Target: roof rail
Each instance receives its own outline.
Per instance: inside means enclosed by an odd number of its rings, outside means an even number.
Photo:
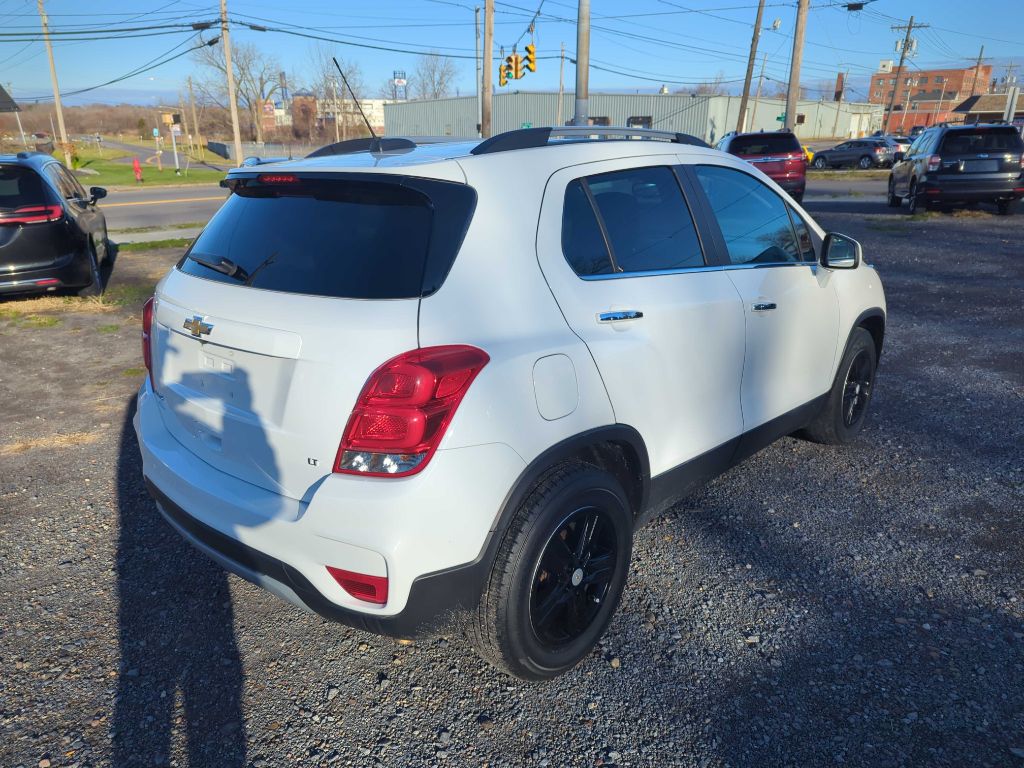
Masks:
[[[409,151],[416,148],[416,143],[406,138],[367,137],[343,141],[328,145],[315,150],[305,157],[309,158],[365,152],[376,153]]]
[[[689,134],[638,128],[591,126],[568,126],[518,129],[495,135],[483,141],[470,152],[475,155],[547,146],[550,139],[577,140],[586,140],[593,137],[617,139],[630,139],[634,138],[665,141],[675,143],[710,148],[703,140]]]

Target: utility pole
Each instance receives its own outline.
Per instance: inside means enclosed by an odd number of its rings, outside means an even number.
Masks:
[[[234,145],[234,151],[236,167],[240,167],[242,162],[242,153],[234,75],[231,56],[231,49],[226,0],[220,0],[221,33],[224,49],[228,96],[232,125]]]
[[[756,114],[759,100],[761,95],[767,56],[767,53],[763,53],[762,64],[760,71],[753,107],[751,114],[750,128],[753,130],[755,125]]]
[[[800,91],[800,73],[809,5],[809,0],[799,0],[791,60],[784,126],[785,130],[792,131],[795,125],[797,105]]]
[[[884,116],[883,133],[888,133],[897,93],[900,87],[905,61],[911,46],[911,33],[915,28],[925,28],[930,25],[924,24],[919,24],[915,25],[914,17],[911,16],[907,25],[895,25],[890,28],[894,31],[900,31],[905,30],[906,32],[896,73],[896,83],[893,88],[892,94],[890,97],[888,108]]]
[[[43,35],[47,52],[54,96],[54,101],[63,152],[66,166],[70,169],[72,165],[71,147],[69,143],[65,127],[59,88],[48,25],[48,19],[44,7],[44,0],[38,0],[38,11],[41,21]]]
[[[201,162],[205,162],[204,149],[197,116],[194,95],[191,76],[187,79],[192,119],[192,125],[195,132],[195,140],[199,148],[200,158]]]
[[[18,128],[21,138],[22,144],[27,150],[28,146],[20,118],[20,110],[15,102],[15,108],[14,112],[16,119]],[[13,92],[12,94],[13,87],[11,82],[7,82],[7,91],[13,101]]]
[[[475,38],[475,54],[476,76],[475,80],[477,101],[477,132],[478,136],[482,136],[482,119],[481,74],[481,67],[480,46],[481,42],[480,21],[480,7],[475,5],[474,10]]]
[[[563,41],[561,44],[559,76],[559,86],[557,104],[557,114],[556,125],[561,127],[563,123],[563,107],[564,85],[564,74],[565,52],[565,46]]]
[[[746,112],[760,34],[765,0],[759,0],[754,27],[752,35],[750,51],[748,61],[740,104],[736,132],[741,133],[745,130]]]
[[[336,143],[340,141],[340,126],[339,124],[340,118],[338,106],[338,101],[337,80],[331,77],[331,81],[333,92],[333,102],[332,109],[334,118],[335,136]]]
[[[480,121],[481,125],[480,133],[483,138],[491,137],[492,123],[492,72],[494,0],[485,0],[482,72]]]
[[[971,89],[970,96],[974,96],[976,92],[977,87],[980,76],[980,68],[983,62],[984,45],[982,44],[975,67],[975,71]]]
[[[589,124],[589,59],[590,37],[590,0],[579,0],[578,7],[576,65],[575,110],[573,124],[577,126],[585,126]]]
[[[849,69],[847,69],[843,76],[842,87],[839,93],[839,98],[836,102],[836,109],[835,120],[832,134],[833,138],[838,136],[838,126],[843,98],[845,94],[846,83],[849,76]]]
[[[944,99],[945,95],[945,90],[943,85],[940,91],[940,98],[933,113],[932,120],[933,125],[937,123],[938,114],[941,112],[942,103]]]
[[[181,119],[182,130],[187,142],[184,146],[188,146],[187,154],[193,151],[191,145],[192,133],[189,129],[189,125],[183,99],[179,92],[179,107]]]

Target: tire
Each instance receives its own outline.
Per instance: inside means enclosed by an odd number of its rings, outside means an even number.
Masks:
[[[94,297],[102,295],[104,288],[103,280],[100,268],[100,264],[94,244],[90,240],[87,246],[87,251],[89,262],[90,273],[92,277],[92,281],[88,284],[77,291],[78,296],[85,297]]]
[[[845,444],[851,442],[862,429],[872,397],[877,363],[877,354],[872,335],[864,328],[856,328],[853,333],[842,359],[826,404],[822,410],[802,432],[803,436],[815,442],[826,444]]]
[[[888,181],[887,202],[888,206],[894,208],[899,208],[901,204],[901,198],[894,193],[894,180],[891,174]]]
[[[908,189],[907,203],[908,201],[907,213],[913,215],[919,212],[919,195],[917,189],[917,184],[916,180],[912,180]]]
[[[1016,200],[1001,199],[996,201],[997,209],[997,214],[1006,216],[1013,214],[1016,208]]]
[[[870,169],[873,165],[872,159],[868,156],[862,156],[858,161],[857,166],[862,170],[866,170]]]
[[[550,469],[521,504],[503,537],[475,616],[470,622],[469,633],[479,654],[497,668],[521,679],[548,680],[572,668],[590,652],[608,625],[618,605],[628,572],[632,547],[633,515],[623,487],[610,473],[581,462],[567,462]],[[598,558],[607,568],[587,570]],[[581,548],[583,539],[591,543]]]
[[[812,167],[818,170],[823,170],[827,168],[828,164],[825,158],[820,156],[816,156],[812,163]]]

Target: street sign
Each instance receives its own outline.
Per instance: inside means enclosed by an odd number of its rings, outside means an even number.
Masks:
[[[522,129],[527,129],[532,128],[532,122],[524,122],[520,125]]]
[[[783,114],[781,114],[776,117],[776,121],[781,122],[785,122],[786,116],[784,112]]]
[[[154,138],[155,138],[159,137],[160,133],[159,129],[157,128],[153,128],[152,130],[152,134]]]
[[[173,136],[180,136],[182,133],[181,124],[171,124],[171,132]]]

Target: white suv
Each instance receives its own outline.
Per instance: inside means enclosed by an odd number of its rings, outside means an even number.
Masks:
[[[135,421],[148,485],[170,525],[224,567],[303,608],[361,629],[403,637],[464,629],[487,660],[522,678],[545,679],[569,669],[591,650],[614,614],[627,576],[633,533],[654,511],[775,440],[798,431],[819,442],[847,443],[862,427],[885,331],[885,303],[879,279],[850,238],[824,232],[768,178],[749,164],[684,135],[629,129],[538,129],[515,131],[480,142],[418,146],[401,138],[340,143],[305,159],[232,170],[224,183],[233,193],[145,307],[143,340],[149,376],[140,393]]]

